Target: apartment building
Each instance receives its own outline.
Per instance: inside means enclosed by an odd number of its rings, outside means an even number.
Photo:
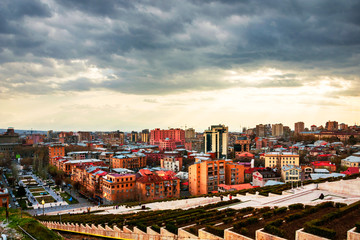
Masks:
[[[109,173],[103,178],[102,183],[103,200],[104,204],[110,204],[122,202],[132,201],[136,201],[136,174],[125,174]]]
[[[65,155],[65,146],[62,144],[53,144],[48,147],[49,153],[49,159],[51,159],[55,157],[64,157]]]
[[[161,168],[162,168],[176,172],[178,172],[182,170],[182,166],[183,158],[181,157],[167,156],[169,157],[165,157],[160,160],[160,164]]]
[[[283,166],[281,170],[281,175],[282,179],[285,183],[292,182],[296,182],[301,181],[301,174],[302,172],[301,167],[292,165],[285,165],[287,166]]]
[[[139,169],[146,166],[146,160],[147,158],[145,154],[143,153],[137,152],[135,152],[131,154],[125,154],[117,155],[113,156],[110,160],[110,164],[111,168],[120,168],[135,169]]]
[[[225,184],[228,185],[237,185],[243,183],[244,183],[244,178],[245,166],[237,163],[229,162],[231,161],[226,161],[225,164]]]
[[[277,167],[279,169],[286,165],[292,165],[299,166],[299,156],[297,153],[289,152],[269,152],[264,155],[265,161],[265,167],[269,167],[273,168]]]
[[[205,153],[207,153],[211,152],[216,153],[216,158],[220,159],[221,158],[225,158],[227,157],[228,145],[228,129],[229,128],[224,125],[212,125],[208,130],[204,131],[204,141]]]
[[[234,146],[235,157],[238,157],[241,153],[248,152],[250,151],[250,147],[251,141],[245,136],[240,136],[242,137],[237,137],[235,141]]]
[[[305,127],[304,122],[296,122],[295,125],[295,129],[294,131],[295,135],[299,134],[304,131]]]
[[[277,137],[283,136],[284,129],[283,124],[279,123],[280,124],[273,124],[272,127],[272,136]]]
[[[160,145],[160,142],[166,140],[164,139],[169,139],[169,140],[174,142],[175,145],[184,145],[185,143],[185,131],[179,128],[175,129],[162,130],[158,128],[150,131],[150,144],[153,145]]]
[[[103,198],[102,197],[102,182],[103,176],[105,176],[108,174],[104,169],[97,166],[81,165],[79,165],[72,169],[71,180],[78,183],[80,187],[79,188],[79,192],[84,195],[90,198],[99,199]]]
[[[225,184],[225,160],[213,160],[207,159],[209,160],[199,161],[194,163],[193,165],[189,166],[189,191],[191,195],[207,194],[218,190],[218,184]]]
[[[144,171],[141,177],[137,179],[136,183],[137,195],[137,201],[144,201],[157,200],[176,197],[175,198],[180,197],[180,180],[171,173],[160,174],[152,172],[148,170]]]

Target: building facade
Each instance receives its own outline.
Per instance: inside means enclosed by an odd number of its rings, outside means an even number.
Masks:
[[[210,129],[204,131],[204,137],[205,153],[212,152],[216,153],[216,156],[218,159],[227,157],[228,143],[228,127],[227,127],[223,125],[212,125]]]
[[[300,132],[303,132],[305,128],[304,122],[296,122],[295,125],[295,129],[294,131],[295,135],[300,134]]]
[[[287,152],[269,152],[264,155],[265,161],[265,167],[276,168],[280,169],[284,166],[288,165],[292,165],[299,166],[299,156],[297,153]]]
[[[287,165],[282,167],[281,172],[282,179],[285,183],[292,182],[296,182],[301,181],[301,173],[302,171],[300,167],[298,166],[291,165]]]
[[[136,201],[136,178],[135,174],[124,174],[110,173],[105,176],[102,182],[103,200],[105,204],[110,204],[122,202],[132,201]]]
[[[203,161],[199,161],[189,167],[189,191],[191,195],[207,194],[217,190],[219,184],[225,184],[225,160],[207,160]]]
[[[139,169],[146,166],[146,156],[144,153],[134,152],[136,153],[128,154],[116,155],[111,158],[110,160],[110,164],[111,168],[120,168],[135,169]]]
[[[283,136],[283,124],[279,123],[281,124],[273,124],[272,127],[272,136],[277,137]]]

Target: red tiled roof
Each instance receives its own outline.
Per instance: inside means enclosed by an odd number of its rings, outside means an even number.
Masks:
[[[357,167],[349,167],[346,171],[340,172],[343,174],[350,175],[354,174],[359,173],[359,168]]]
[[[143,183],[147,183],[162,182],[163,180],[163,178],[157,175],[153,174],[151,175],[146,175],[141,177],[137,179],[137,182]]]

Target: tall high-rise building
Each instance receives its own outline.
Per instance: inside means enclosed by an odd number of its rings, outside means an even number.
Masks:
[[[256,136],[259,137],[265,137],[265,125],[261,124],[257,125],[256,126]]]
[[[325,128],[329,131],[334,131],[338,130],[338,122],[336,121],[329,121],[326,123],[326,127]]]
[[[136,131],[132,131],[131,134],[130,141],[134,143],[138,141],[138,133]]]
[[[77,132],[79,137],[79,141],[91,141],[92,139],[92,137],[91,132],[85,131],[79,131]]]
[[[295,135],[298,134],[300,134],[300,132],[303,132],[305,128],[304,122],[296,122],[295,125]]]
[[[174,129],[162,130],[158,128],[150,131],[150,144],[153,145],[160,145],[160,143],[166,140],[168,141],[172,141],[176,144],[174,145],[184,145],[185,143],[185,131],[181,129]]]
[[[216,153],[216,157],[219,159],[222,158],[227,157],[228,139],[228,128],[223,125],[212,125],[208,130],[204,131],[204,137],[205,153],[209,152],[213,152]]]
[[[344,123],[341,123],[339,126],[340,130],[348,130],[348,125]]]
[[[283,136],[283,124],[279,123],[281,124],[273,124],[272,127],[272,136],[276,137],[281,136]]]
[[[185,129],[185,137],[186,141],[187,139],[191,139],[195,138],[195,129],[191,128],[187,128],[189,129]]]
[[[150,138],[150,134],[148,129],[144,129],[143,131],[142,129],[141,136],[141,142],[145,143],[149,143]]]

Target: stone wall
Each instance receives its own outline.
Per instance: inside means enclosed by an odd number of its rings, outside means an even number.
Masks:
[[[264,229],[260,229],[256,231],[255,234],[256,235],[255,239],[260,240],[285,240],[287,239],[283,238],[267,233],[262,231]]]
[[[360,240],[360,233],[355,232],[355,229],[357,228],[354,228],[352,229],[347,232],[347,240]]]
[[[329,240],[329,239],[321,237],[302,231],[304,229],[299,229],[301,230],[297,230],[296,233],[295,240]]]
[[[197,236],[190,233],[180,228],[178,230],[178,235],[173,234],[164,228],[160,228],[160,234],[148,227],[146,233],[135,227],[134,227],[133,231],[125,226],[122,230],[116,226],[112,227],[107,226],[103,227],[100,225],[79,224],[54,222],[40,222],[45,226],[51,229],[53,229],[81,233],[91,235],[97,235],[116,238],[121,238],[141,240],[169,240],[180,239],[197,240],[201,239],[220,240],[252,240],[252,239],[227,229],[224,232],[224,238],[215,235],[200,229]],[[296,231],[295,240],[326,240],[328,239],[304,232],[301,229]],[[256,240],[284,240],[286,239],[263,232],[261,229],[256,231]],[[355,228],[348,231],[347,238],[349,240],[360,240],[360,233],[354,232]]]
[[[178,231],[178,237],[181,239],[196,240],[200,239],[199,237],[187,231],[183,230],[183,228],[179,228]],[[190,226],[186,226],[186,228],[191,226],[193,225],[188,225]]]
[[[229,240],[253,240],[253,239],[237,233],[232,231],[228,229],[225,229],[224,234],[224,239]]]
[[[152,229],[150,228],[152,227],[147,227],[147,234],[149,234],[149,240],[160,240],[161,237],[160,234]]]
[[[216,240],[221,240],[225,239],[218,236],[211,233],[204,231],[206,230],[200,229],[199,228],[198,234],[200,239]]]

